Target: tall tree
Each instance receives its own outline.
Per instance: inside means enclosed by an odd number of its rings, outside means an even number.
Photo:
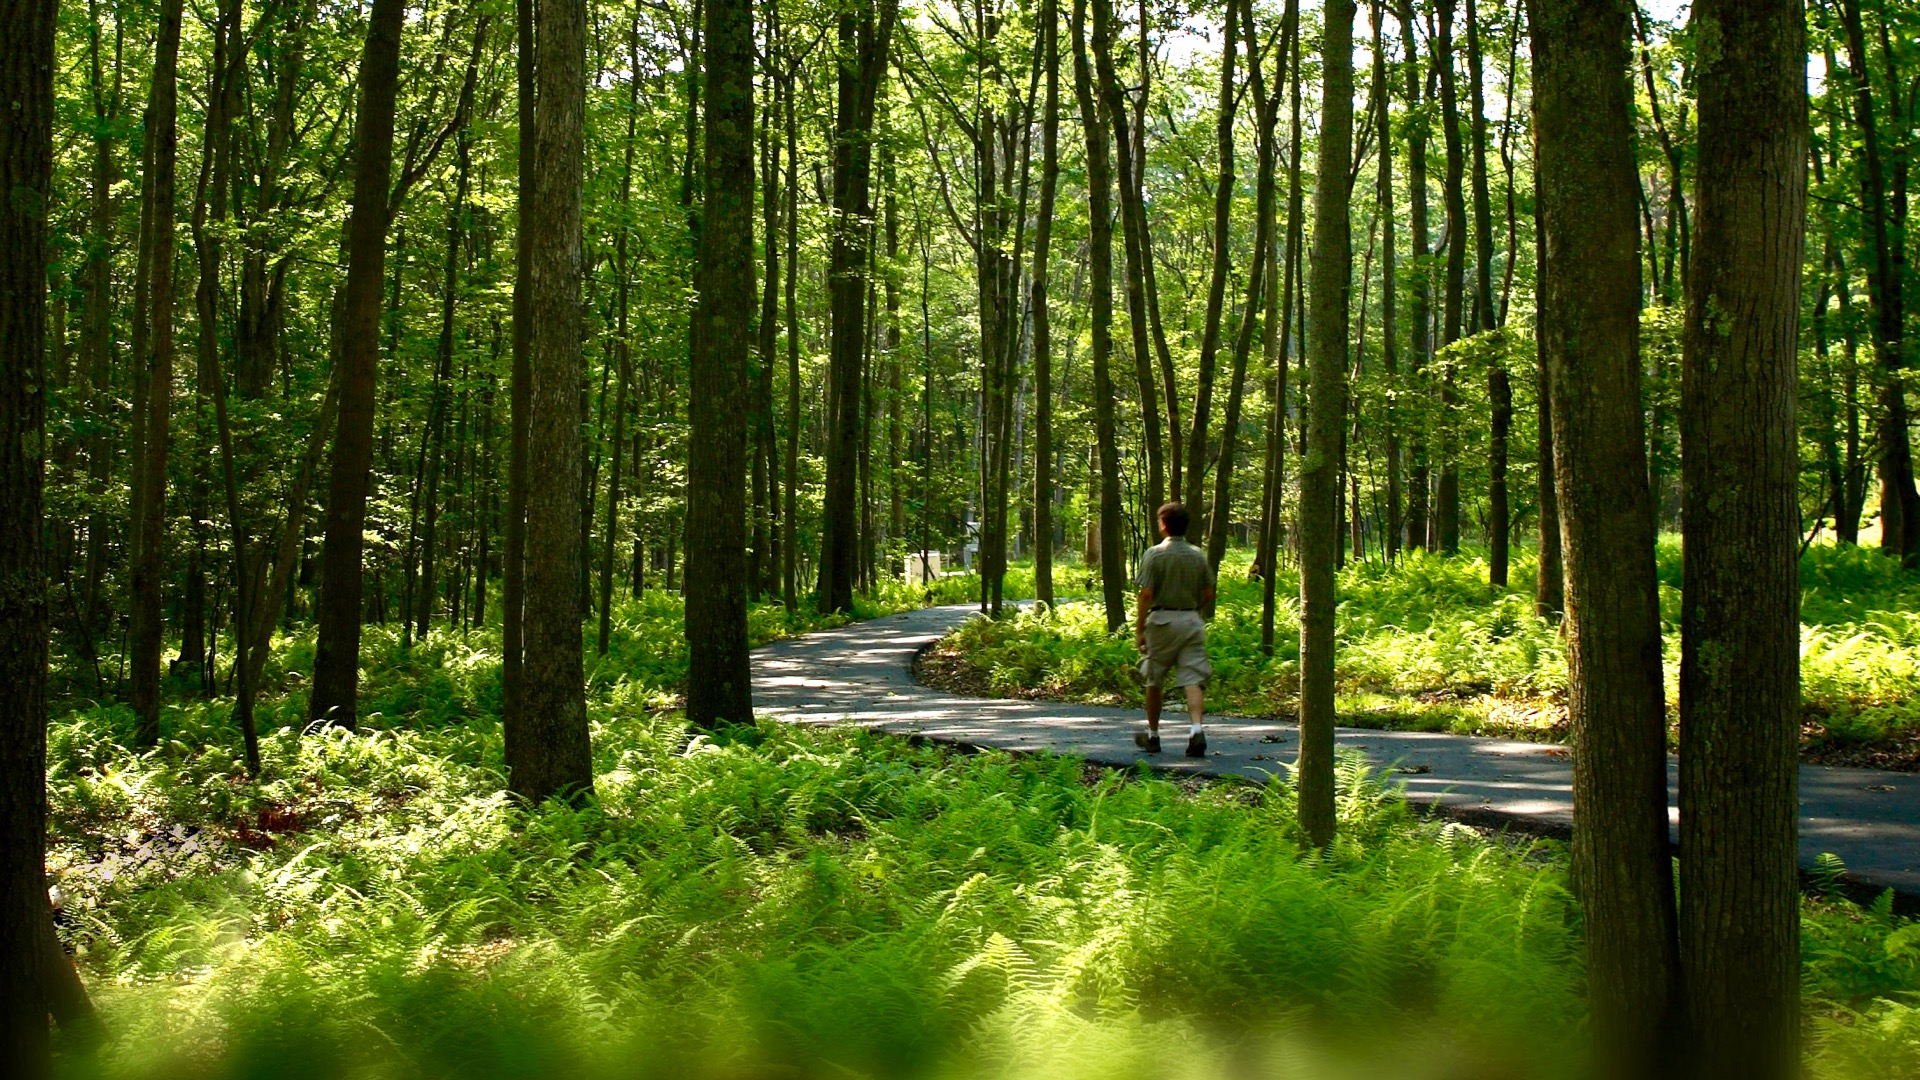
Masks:
[[[538,13],[535,68],[537,105],[531,135],[536,168],[532,217],[526,222],[531,278],[528,284],[530,407],[527,423],[529,472],[542,480],[527,490],[522,718],[505,749],[511,790],[529,803],[590,793],[593,783],[581,642],[583,521],[578,501],[583,466],[580,437],[584,416],[584,382],[581,233],[587,16],[586,0],[542,0]]]
[[[1432,278],[1426,147],[1430,124],[1422,93],[1423,80],[1418,55],[1417,26],[1412,0],[1397,0],[1395,10],[1401,33],[1407,88],[1407,139],[1410,246],[1414,257],[1408,319],[1410,332],[1408,367],[1416,387],[1424,385],[1421,376],[1432,357]],[[1417,424],[1410,434],[1408,449],[1408,503],[1406,516],[1407,546],[1430,550],[1438,541],[1431,533],[1430,476],[1427,435],[1422,424]]]
[[[314,670],[308,706],[308,719],[355,727],[362,603],[364,529],[371,476],[376,378],[380,347],[381,292],[388,222],[396,94],[405,5],[403,0],[374,0],[359,72],[360,94],[355,126],[353,202],[347,228],[347,272],[341,314],[341,361],[343,373],[326,508]]]
[[[747,624],[746,430],[739,418],[752,414],[748,378],[754,304],[753,215],[753,44],[751,0],[704,0],[707,89],[703,221],[696,280],[695,347],[689,387],[688,506],[685,623],[689,652],[688,721],[701,726],[752,720]]]
[[[1053,343],[1049,302],[1051,241],[1059,171],[1058,142],[1060,102],[1057,0],[1042,0],[1039,18],[1040,47],[1043,51],[1046,87],[1042,117],[1042,170],[1030,288],[1035,399],[1033,517],[1035,594],[1040,603],[1052,606],[1054,599],[1052,566],[1053,453],[1052,417],[1054,394],[1052,376]]]
[[[0,684],[7,688],[0,710],[0,1072],[32,1080],[48,1074],[48,992],[41,946],[50,929],[45,868],[47,680],[49,609],[43,536],[46,372],[47,218],[52,186],[56,0],[5,0],[0,9],[8,33],[0,41],[0,120],[0,188],[10,195],[0,202]]]
[[[1353,30],[1356,6],[1351,0],[1328,0],[1324,16],[1322,56],[1322,110],[1315,195],[1308,330],[1309,375],[1305,456],[1301,466],[1299,505],[1300,611],[1300,747],[1297,773],[1300,823],[1310,842],[1322,848],[1332,842],[1335,825],[1334,774],[1334,622],[1336,602],[1335,566],[1340,539],[1339,457],[1347,411],[1347,344],[1352,267],[1349,169],[1352,156]]]
[[[829,275],[831,318],[826,486],[822,522],[820,571],[817,604],[821,612],[850,611],[859,553],[857,481],[866,346],[871,204],[872,143],[877,93],[886,69],[898,0],[861,0],[836,14],[835,62],[837,77],[833,159],[833,212]]]
[[[1375,196],[1382,241],[1381,330],[1381,361],[1388,392],[1383,433],[1386,489],[1384,556],[1390,563],[1398,557],[1403,531],[1402,448],[1396,404],[1399,387],[1399,361],[1397,311],[1397,253],[1393,170],[1394,150],[1385,30],[1385,0],[1372,0],[1373,58],[1371,97],[1375,111],[1374,122],[1378,146]]]
[[[1855,120],[1861,141],[1861,206],[1869,242],[1868,289],[1873,311],[1872,336],[1880,372],[1879,453],[1878,467],[1881,483],[1882,547],[1911,566],[1920,564],[1920,491],[1915,484],[1905,380],[1904,251],[1903,221],[1890,208],[1882,144],[1859,0],[1839,0],[1848,54],[1848,74],[1852,84]]]
[[[137,739],[142,746],[158,742],[163,618],[161,593],[166,532],[165,506],[173,374],[174,334],[174,228],[177,149],[177,70],[182,18],[182,0],[166,0],[160,7],[153,74],[146,117],[140,237],[135,302],[135,473],[133,493],[130,654],[132,704],[137,717]]]
[[[1224,39],[1216,114],[1217,174],[1214,184],[1214,211],[1212,253],[1205,313],[1198,358],[1192,420],[1189,425],[1185,480],[1179,488],[1195,510],[1194,523],[1202,525],[1203,485],[1208,459],[1207,447],[1217,358],[1221,338],[1227,279],[1231,269],[1231,228],[1235,183],[1234,120],[1238,97],[1236,91],[1237,34],[1240,28],[1233,0],[1226,0],[1223,18]]]
[[[1105,98],[1097,97],[1088,60],[1087,21],[1088,0],[1075,0],[1072,21],[1076,92],[1086,144],[1091,305],[1091,359],[1099,488],[1098,526],[1103,597],[1108,633],[1116,632],[1125,622],[1118,451],[1110,361],[1112,342],[1112,181]],[[1111,20],[1099,17],[1101,0],[1095,0],[1095,35],[1111,30]],[[1096,43],[1095,50],[1111,53],[1106,45]]]
[[[1717,47],[1699,50],[1694,76],[1698,97],[1697,223],[1691,251],[1683,379],[1683,468],[1686,491],[1711,494],[1686,500],[1681,673],[1680,943],[1689,1030],[1700,1077],[1782,1080],[1799,1075],[1799,901],[1797,880],[1798,756],[1800,721],[1798,331],[1808,148],[1804,13],[1798,0],[1703,0],[1692,13],[1694,34]]]
[[[515,0],[516,28],[515,59],[517,121],[522,152],[518,156],[516,195],[515,277],[512,289],[512,328],[509,409],[508,491],[503,536],[502,726],[504,743],[511,748],[524,739],[524,676],[526,511],[530,478],[528,454],[531,405],[531,372],[530,368],[532,255],[531,234],[527,226],[534,216],[536,157],[523,151],[531,144],[537,113],[535,0]]]
[[[1638,194],[1628,70],[1629,5],[1616,0],[1535,0],[1530,4],[1537,164],[1545,264],[1541,311],[1553,417],[1555,468],[1564,548],[1575,809],[1573,875],[1584,904],[1591,1023],[1604,1075],[1623,1077],[1661,1076],[1668,1070],[1678,962],[1666,785],[1665,718],[1652,510],[1639,377],[1640,267],[1635,219]]]
[[[1438,74],[1445,163],[1443,194],[1446,244],[1440,346],[1452,345],[1463,336],[1467,226],[1464,189],[1465,155],[1461,140],[1453,30],[1456,0],[1437,0],[1437,34],[1433,44],[1433,62]],[[1458,552],[1460,508],[1458,446],[1459,441],[1457,373],[1458,357],[1448,356],[1441,369],[1440,472],[1436,486],[1433,509],[1435,546],[1448,555]]]
[[[1500,324],[1494,303],[1493,276],[1494,240],[1487,166],[1488,136],[1485,113],[1482,35],[1477,0],[1465,0],[1472,160],[1471,177],[1475,243],[1474,305],[1476,330],[1485,334]],[[1503,351],[1490,356],[1487,379],[1491,409],[1488,456],[1488,525],[1489,573],[1491,585],[1503,587],[1507,584],[1510,556],[1511,516],[1507,482],[1508,442],[1513,410],[1511,381],[1504,365]]]

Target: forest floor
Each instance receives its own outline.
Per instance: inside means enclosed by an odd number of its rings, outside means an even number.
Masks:
[[[1485,560],[1414,555],[1390,567],[1371,562],[1342,570],[1337,626],[1340,723],[1353,727],[1462,734],[1551,743],[1567,738],[1565,650],[1559,627],[1533,614],[1534,565],[1528,556],[1518,560],[1506,588],[1488,586]],[[1801,760],[1815,764],[1920,772],[1920,577],[1867,548],[1811,546],[1802,564],[1802,678],[1805,703]],[[1063,600],[1054,611],[1030,610],[1000,622],[972,621],[927,652],[918,669],[924,683],[956,693],[1140,708],[1144,695],[1131,670],[1137,659],[1129,638],[1108,636],[1099,603]],[[1277,605],[1272,656],[1260,648],[1261,584],[1247,579],[1248,556],[1235,552],[1222,569],[1219,606],[1208,637],[1215,677],[1209,688],[1209,708],[1254,719],[1293,719],[1297,684],[1296,580],[1286,569],[1276,582]],[[1677,740],[1679,553],[1677,542],[1662,542],[1659,561],[1669,716]]]
[[[619,605],[610,653],[588,656],[596,793],[584,806],[519,807],[503,795],[497,630],[437,631],[404,650],[392,628],[367,628],[360,732],[302,729],[311,630],[277,639],[261,710],[263,775],[247,776],[226,700],[173,688],[157,748],[133,749],[128,710],[72,693],[57,701],[50,733],[50,867],[62,899],[58,923],[106,1023],[103,1044],[62,1047],[62,1076],[109,1077],[888,1077],[1555,1077],[1578,1070],[1583,1015],[1580,922],[1561,843],[1476,829],[1419,814],[1366,768],[1341,769],[1340,842],[1329,855],[1304,853],[1287,783],[1217,784],[1088,766],[1076,756],[961,751],[879,733],[773,723],[696,734],[673,708],[686,672],[676,597],[654,594]],[[1884,899],[1865,905],[1817,888],[1802,906],[1809,1075],[1819,1080],[1920,1074],[1920,927]],[[823,624],[762,605],[752,615],[755,642],[776,642]],[[869,618],[909,605],[893,595],[862,607]],[[960,601],[962,581],[942,585],[935,600]]]

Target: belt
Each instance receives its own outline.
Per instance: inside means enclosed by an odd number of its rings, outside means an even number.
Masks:
[[[1159,611],[1196,611],[1197,607],[1184,607],[1162,606],[1157,606],[1152,610]]]

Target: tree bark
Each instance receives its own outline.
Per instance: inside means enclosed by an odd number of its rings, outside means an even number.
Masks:
[[[1565,610],[1564,571],[1555,466],[1554,418],[1548,363],[1548,337],[1546,321],[1539,314],[1545,307],[1546,263],[1545,229],[1541,213],[1538,169],[1534,177],[1535,275],[1535,382],[1537,409],[1536,475],[1536,497],[1538,505],[1538,551],[1534,610],[1539,617],[1557,621]]]
[[[550,798],[572,799],[592,792],[593,776],[585,702],[581,616],[584,566],[581,561],[583,522],[580,510],[583,358],[581,345],[583,265],[581,236],[587,0],[542,0],[536,49],[537,106],[532,134],[536,168],[532,219],[525,221],[532,274],[528,284],[530,403],[528,419],[528,469],[542,481],[529,487],[527,503],[523,660],[524,738],[508,743],[507,763],[512,793],[535,805]]]
[[[1393,137],[1384,27],[1385,0],[1372,0],[1373,45],[1372,98],[1376,110],[1375,127],[1378,143],[1375,197],[1382,238],[1381,359],[1387,390],[1383,435],[1386,478],[1385,528],[1382,547],[1389,564],[1397,559],[1402,542],[1404,493],[1402,489],[1402,447],[1395,399],[1400,387],[1397,313],[1396,232],[1393,187]]]
[[[1042,0],[1039,19],[1046,78],[1046,94],[1042,119],[1042,171],[1030,296],[1032,313],[1033,357],[1036,398],[1033,507],[1035,589],[1037,601],[1050,607],[1054,602],[1052,520],[1054,478],[1053,473],[1052,417],[1053,412],[1052,337],[1049,303],[1051,239],[1059,172],[1058,137],[1060,103],[1057,0]]]
[[[1115,633],[1125,622],[1118,454],[1110,362],[1112,343],[1112,210],[1108,136],[1110,117],[1103,115],[1104,104],[1095,97],[1093,72],[1088,69],[1087,0],[1075,0],[1072,22],[1076,92],[1087,146],[1086,157],[1088,195],[1091,308],[1091,358],[1099,483],[1099,540],[1103,599],[1108,633]],[[1095,37],[1111,32],[1111,19],[1100,16],[1102,0],[1095,0]],[[1111,54],[1107,42],[1094,45],[1099,55]]]
[[[1452,30],[1455,0],[1438,0],[1438,31],[1434,46],[1434,63],[1439,75],[1445,166],[1443,193],[1447,247],[1443,290],[1441,346],[1451,345],[1462,338],[1467,228],[1464,189],[1464,154],[1461,140]],[[1440,469],[1433,508],[1435,545],[1447,555],[1459,552],[1459,500],[1457,358],[1449,355],[1441,369]]]
[[[1699,105],[1698,175],[1684,356],[1683,449],[1685,546],[1681,669],[1680,938],[1687,1019],[1699,1078],[1783,1080],[1800,1075],[1799,922],[1797,859],[1800,628],[1797,385],[1797,350],[1808,144],[1804,13],[1798,0],[1703,0],[1691,17],[1701,48],[1694,73]]]
[[[1294,320],[1299,245],[1301,235],[1302,71],[1298,0],[1288,0],[1283,15],[1283,55],[1291,58],[1286,79],[1290,103],[1290,145],[1288,209],[1284,253],[1279,235],[1270,231],[1268,292],[1269,306],[1278,301],[1278,330],[1269,329],[1266,349],[1273,373],[1270,391],[1263,538],[1258,556],[1263,573],[1261,626],[1262,654],[1272,656],[1275,638],[1274,626],[1277,605],[1276,582],[1288,446],[1285,431],[1288,352],[1296,331]],[[1277,285],[1284,266],[1284,288]]]
[[[1203,484],[1208,462],[1207,447],[1215,370],[1222,331],[1227,280],[1231,267],[1231,218],[1235,191],[1234,140],[1236,49],[1239,24],[1233,0],[1225,0],[1223,49],[1216,121],[1218,169],[1214,190],[1213,246],[1205,317],[1199,351],[1192,421],[1189,425],[1185,480],[1180,489],[1195,511],[1202,509]],[[1205,527],[1202,513],[1192,515],[1196,527]],[[1223,432],[1222,450],[1224,459],[1225,441],[1231,435]],[[1250,56],[1255,46],[1249,39],[1248,48]]]
[[[347,277],[343,304],[341,360],[344,368],[325,519],[314,673],[308,706],[308,720],[355,727],[362,603],[363,537],[371,475],[373,427],[386,233],[388,224],[395,103],[405,4],[400,0],[375,0],[359,71],[360,95],[355,131],[355,187],[347,231]]]
[[[530,368],[532,249],[529,225],[535,215],[536,156],[530,152],[537,113],[535,0],[516,0],[516,97],[520,147],[516,193],[515,278],[512,291],[512,353],[509,392],[509,447],[507,503],[503,535],[502,729],[509,761],[532,733],[526,726],[524,680],[526,519],[529,483],[529,419],[531,412],[531,372]]]
[[[1416,34],[1417,25],[1411,0],[1397,0],[1395,11],[1400,26],[1406,71],[1408,122],[1407,127],[1410,242],[1414,259],[1409,314],[1410,335],[1408,365],[1416,392],[1425,394],[1426,382],[1421,378],[1433,354],[1431,335],[1432,298],[1431,245],[1429,233],[1428,181],[1426,148],[1430,124],[1421,99],[1422,84]],[[1408,448],[1409,470],[1406,522],[1408,548],[1431,550],[1437,540],[1431,533],[1430,476],[1427,433],[1422,421],[1411,431]]]
[[[866,329],[867,267],[870,242],[872,135],[877,92],[889,58],[889,45],[898,10],[897,0],[864,0],[857,8],[836,16],[838,81],[833,176],[833,220],[829,274],[831,321],[826,485],[821,534],[821,558],[817,605],[821,613],[850,611],[859,550],[857,471]]]
[[[707,88],[703,223],[697,270],[694,359],[689,387],[688,512],[685,623],[689,652],[687,713],[690,723],[703,727],[752,721],[747,625],[746,429],[738,420],[751,412],[749,371],[754,301],[753,35],[750,0],[705,0],[705,31]]]
[[[1352,0],[1329,0],[1325,13],[1322,52],[1322,110],[1315,195],[1309,334],[1310,379],[1305,456],[1300,480],[1300,746],[1297,774],[1300,824],[1310,843],[1320,848],[1331,844],[1335,828],[1334,757],[1335,566],[1340,538],[1340,499],[1338,465],[1347,407],[1346,365],[1351,265],[1349,164],[1352,157],[1352,35],[1356,8]]]
[[[1484,333],[1495,329],[1499,322],[1493,299],[1492,269],[1494,241],[1487,167],[1488,144],[1483,85],[1483,58],[1477,0],[1465,0],[1472,158],[1471,176],[1475,241],[1475,302],[1477,331]],[[1512,388],[1501,351],[1489,357],[1488,388],[1491,407],[1488,460],[1489,476],[1488,552],[1490,584],[1504,589],[1509,577],[1511,523],[1507,478],[1509,433],[1512,419]]]
[[[11,107],[0,109],[0,188],[10,195],[0,202],[0,684],[7,688],[0,709],[0,1072],[30,1080],[51,1075],[47,1023],[50,987],[43,970],[42,935],[49,933],[44,852],[46,812],[46,742],[49,609],[43,530],[46,373],[45,366],[49,204],[52,196],[56,1],[7,0],[0,8],[8,32],[0,41],[0,95]],[[177,41],[178,7],[169,4]],[[168,71],[156,63],[156,87]]]
[[[1564,544],[1575,806],[1573,874],[1584,908],[1591,1020],[1602,1075],[1654,1078],[1670,1071],[1677,970],[1677,945],[1666,789],[1665,721],[1653,521],[1640,390],[1638,331],[1640,270],[1635,223],[1637,191],[1628,64],[1629,8],[1617,0],[1537,1],[1530,4],[1538,163],[1546,265],[1542,310],[1554,427],[1555,464]]]

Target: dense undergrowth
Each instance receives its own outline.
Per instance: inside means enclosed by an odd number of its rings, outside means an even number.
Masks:
[[[1484,559],[1412,555],[1391,568],[1375,563],[1350,565],[1340,573],[1337,624],[1339,703],[1343,723],[1552,740],[1565,736],[1566,658],[1558,628],[1533,614],[1534,564],[1529,556],[1517,561],[1507,589],[1489,587]],[[1920,769],[1920,576],[1867,548],[1814,545],[1802,560],[1802,674],[1807,752],[1817,760]],[[1102,609],[1095,602],[1070,602],[996,623],[971,621],[944,644],[926,670],[937,681],[982,692],[1138,705],[1142,694],[1130,671],[1137,658],[1129,635],[1107,636]],[[1245,715],[1291,715],[1297,686],[1297,581],[1286,569],[1275,583],[1278,600],[1273,656],[1264,655],[1260,642],[1260,583],[1246,579],[1247,557],[1240,553],[1223,566],[1218,610],[1208,638],[1215,677],[1209,689],[1210,707]],[[1669,703],[1677,699],[1681,557],[1677,542],[1662,541],[1658,559]]]
[[[299,729],[304,638],[282,640],[264,716],[263,777],[246,777],[223,701],[170,701],[162,745],[136,753],[124,709],[74,703],[51,727],[51,864],[64,898],[60,921],[109,1031],[97,1048],[64,1047],[66,1075],[120,1077],[1116,1077],[1276,1076],[1485,1078],[1570,1075],[1578,1066],[1582,1014],[1581,923],[1557,844],[1499,837],[1418,816],[1353,762],[1341,769],[1341,840],[1325,855],[1304,853],[1287,784],[1184,786],[1050,756],[965,755],[866,733],[760,726],[699,736],[668,709],[681,674],[676,602],[654,597],[621,606],[612,653],[591,665],[596,798],[584,807],[519,808],[503,795],[495,635],[436,633],[409,651],[371,630],[360,733]],[[1920,1073],[1920,925],[1838,899],[1809,899],[1804,942],[1810,1062],[1820,1078]],[[813,623],[760,609],[754,635],[769,638]]]

